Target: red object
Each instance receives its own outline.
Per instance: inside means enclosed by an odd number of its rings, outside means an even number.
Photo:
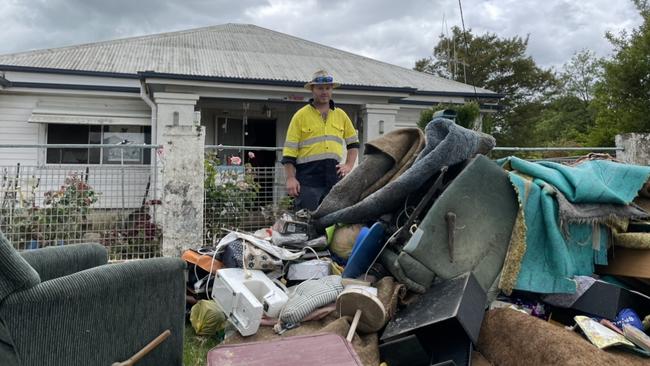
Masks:
[[[289,337],[274,341],[245,343],[239,344],[218,346],[209,351],[207,356],[208,366],[266,366],[273,365],[296,366],[312,365],[327,366],[361,366],[362,364],[352,345],[339,335],[331,333],[324,334]]]

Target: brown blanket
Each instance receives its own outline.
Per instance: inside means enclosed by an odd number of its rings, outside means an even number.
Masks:
[[[370,154],[374,152],[381,152],[389,156],[394,162],[394,166],[379,180],[366,189],[361,195],[360,199],[364,198],[378,190],[389,182],[394,180],[410,167],[419,153],[425,147],[425,139],[424,134],[420,128],[403,128],[402,129],[394,130],[379,138],[366,143],[366,148],[365,153]]]
[[[402,128],[388,133],[365,144],[364,158],[358,166],[348,175],[335,185],[312,216],[316,219],[334,212],[353,205],[397,178],[412,165],[418,154],[425,147],[425,138],[423,132],[418,128]]]
[[[622,365],[633,366],[650,364],[650,359],[627,351],[615,348],[604,350],[599,349],[577,333],[526,314],[510,309],[505,308],[491,310],[486,313],[481,329],[478,347],[479,351],[491,362],[496,365],[569,365],[602,366]]]

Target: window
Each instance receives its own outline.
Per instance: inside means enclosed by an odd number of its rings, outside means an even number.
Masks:
[[[47,144],[105,144],[116,145],[126,142],[126,144],[150,144],[151,140],[150,126],[121,126],[117,125],[103,126],[97,126],[61,124],[47,124]],[[46,163],[79,164],[150,164],[151,156],[149,149],[131,148],[47,148]]]

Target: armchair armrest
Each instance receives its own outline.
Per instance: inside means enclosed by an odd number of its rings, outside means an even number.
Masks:
[[[7,297],[0,307],[0,318],[6,323],[21,361],[25,364],[42,364],[46,361],[56,360],[52,365],[74,365],[109,364],[127,359],[166,329],[171,329],[171,336],[142,360],[142,365],[182,365],[185,298],[185,262],[178,258],[155,258],[100,266],[44,282],[29,289],[15,292]]]
[[[34,268],[39,275],[42,282],[65,276],[87,269],[106,264],[108,260],[108,254],[106,248],[101,244],[75,244],[24,251],[20,253],[25,260]]]

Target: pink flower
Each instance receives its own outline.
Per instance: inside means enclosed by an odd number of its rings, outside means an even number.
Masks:
[[[255,153],[251,151],[250,151],[246,154],[248,154],[248,158],[250,159],[254,159],[255,157]]]
[[[230,161],[232,165],[241,165],[242,161],[240,157],[234,156],[230,158]]]

